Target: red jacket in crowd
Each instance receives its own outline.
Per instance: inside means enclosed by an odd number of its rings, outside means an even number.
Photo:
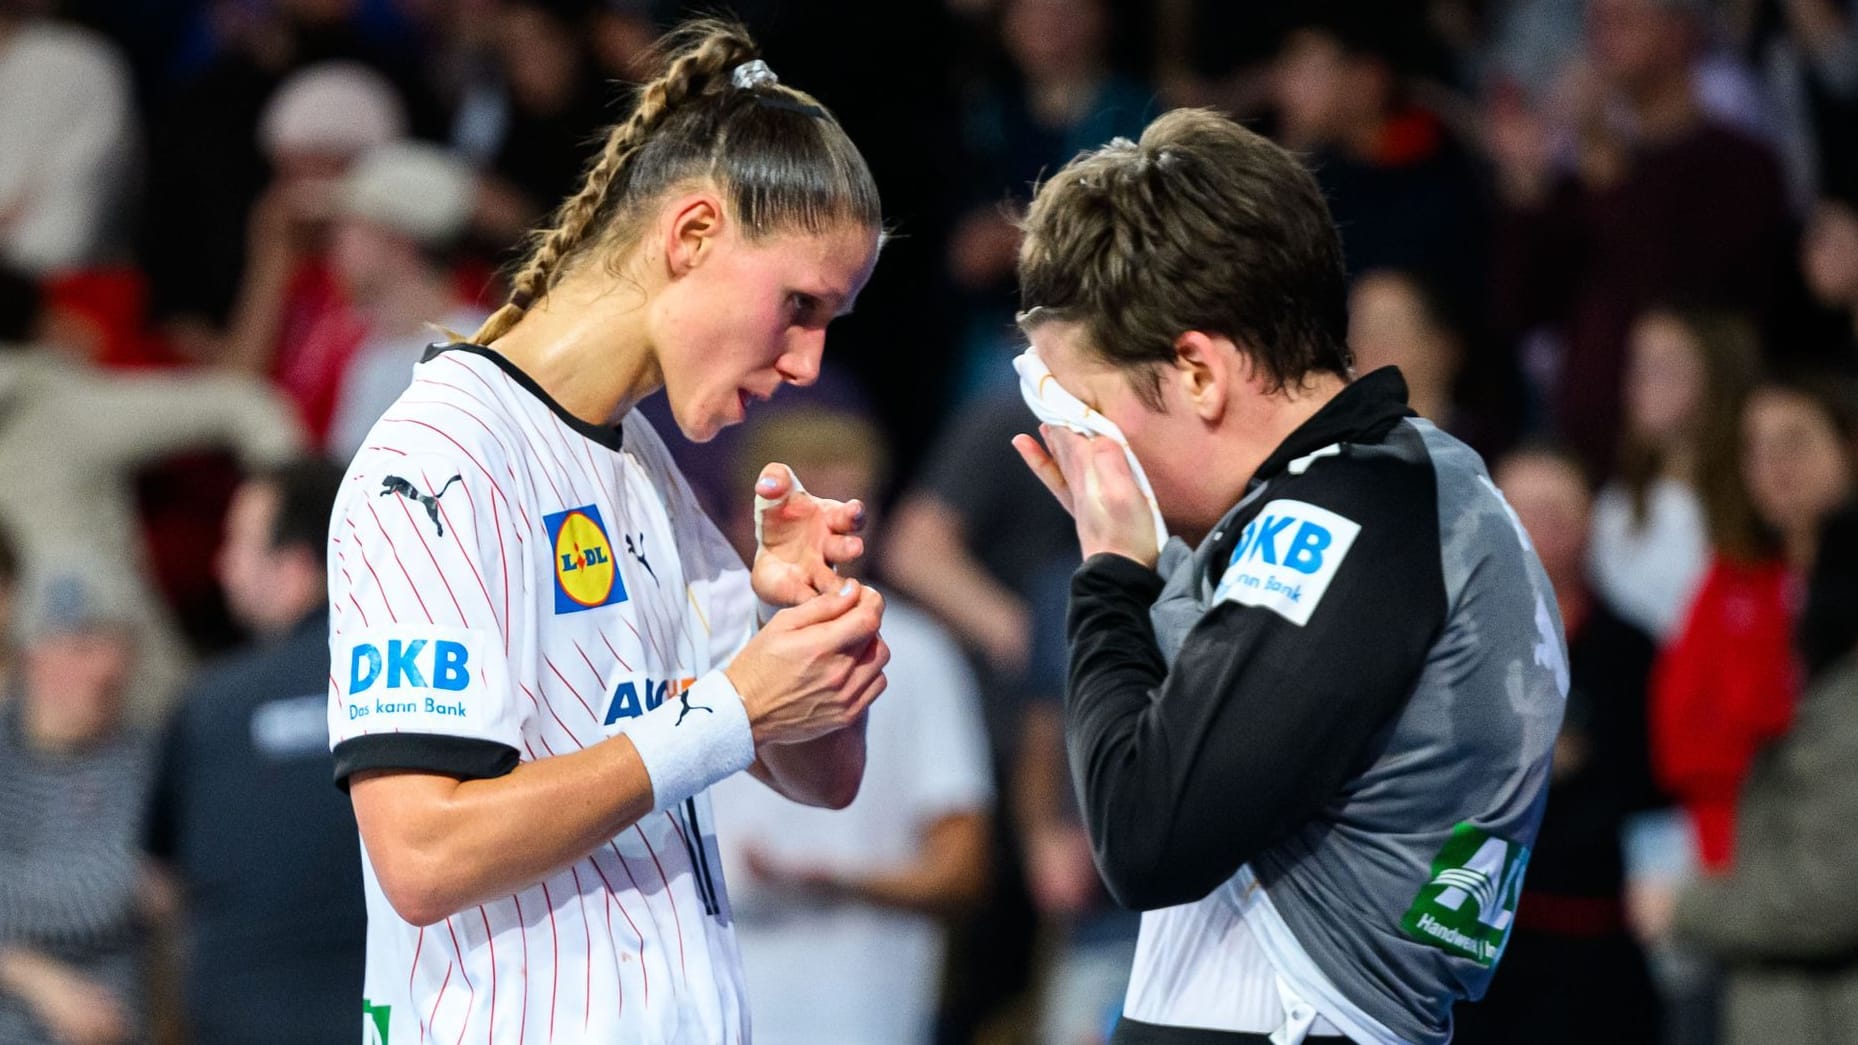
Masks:
[[[1732,862],[1736,798],[1754,755],[1789,725],[1799,681],[1791,641],[1794,616],[1791,577],[1780,562],[1739,563],[1719,555],[1712,563],[1681,632],[1662,655],[1654,672],[1650,716],[1653,765],[1659,781],[1688,812],[1695,828],[1701,862],[1706,871],[1725,870]]]

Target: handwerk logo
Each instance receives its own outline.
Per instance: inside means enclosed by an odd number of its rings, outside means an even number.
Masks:
[[[1282,498],[1265,504],[1244,528],[1215,593],[1215,601],[1230,601],[1269,609],[1300,626],[1306,624],[1361,529],[1353,520],[1306,502]]]
[[[1431,876],[1403,918],[1402,927],[1412,938],[1488,967],[1499,959],[1511,928],[1530,853],[1528,848],[1491,835],[1469,823],[1458,824],[1432,865]]]
[[[695,679],[691,677],[655,681],[649,675],[620,680],[616,687],[603,724],[610,726],[622,718],[637,717],[660,706],[669,698],[682,696]],[[693,707],[686,702],[684,709],[680,710],[680,720]],[[710,710],[701,704],[694,707]]]

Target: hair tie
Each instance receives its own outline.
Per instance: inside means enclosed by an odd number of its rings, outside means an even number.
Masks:
[[[749,90],[779,83],[778,76],[773,72],[765,60],[757,58],[738,65],[731,74],[731,83],[736,89]]]
[[[533,295],[528,290],[518,290],[510,297],[509,304],[521,310],[526,311],[534,301]]]

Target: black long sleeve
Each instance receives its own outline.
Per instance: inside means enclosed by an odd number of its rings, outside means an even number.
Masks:
[[[1164,584],[1157,574],[1128,559],[1105,554],[1091,558],[1074,576],[1068,626],[1072,654],[1066,731],[1073,775],[1101,874],[1112,895],[1128,908],[1153,909],[1200,899],[1258,853],[1319,813],[1359,767],[1372,742],[1406,703],[1445,616],[1436,513],[1430,510],[1431,484],[1360,472],[1339,462],[1328,466],[1323,491],[1299,490],[1298,495],[1360,523],[1360,532],[1314,599],[1307,622],[1299,624],[1271,608],[1232,599],[1217,600],[1191,628],[1172,667],[1164,663],[1148,613]],[[1290,547],[1285,533],[1276,554]]]

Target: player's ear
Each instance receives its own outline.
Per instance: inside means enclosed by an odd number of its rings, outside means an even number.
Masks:
[[[722,201],[712,192],[706,190],[692,193],[674,200],[665,208],[661,218],[661,241],[669,277],[676,279],[702,264],[714,250],[725,223]]]
[[[1241,378],[1237,371],[1241,356],[1228,339],[1209,335],[1198,331],[1189,331],[1176,339],[1174,364],[1167,378],[1175,383],[1195,415],[1210,424],[1217,424],[1226,410],[1227,399],[1232,383]]]

